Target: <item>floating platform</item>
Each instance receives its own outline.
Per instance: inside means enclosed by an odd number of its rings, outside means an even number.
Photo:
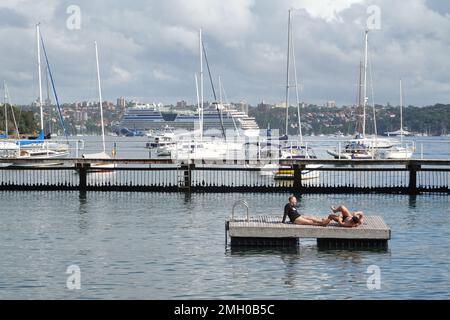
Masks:
[[[226,222],[226,234],[228,231],[231,241],[231,246],[298,246],[300,238],[308,238],[317,239],[318,246],[328,248],[386,248],[391,235],[390,229],[380,216],[366,216],[362,225],[354,228],[341,227],[335,222],[331,222],[327,227],[317,226],[298,225],[290,223],[281,223],[281,217],[273,216],[258,216],[254,217],[235,217]]]

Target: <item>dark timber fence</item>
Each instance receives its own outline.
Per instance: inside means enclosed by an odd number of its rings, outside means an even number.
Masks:
[[[279,160],[280,171],[263,167],[268,162],[250,161],[233,161],[209,163],[188,162],[175,165],[168,160],[156,159],[117,159],[111,160],[97,159],[60,159],[60,165],[55,165],[55,160],[11,160],[0,160],[0,190],[69,190],[92,191],[165,191],[204,192],[283,192],[316,193],[392,193],[415,194],[430,192],[450,194],[450,160],[366,160],[362,161],[346,160]],[[116,164],[109,168],[96,166],[100,162],[104,164]],[[16,165],[5,165],[12,162]]]

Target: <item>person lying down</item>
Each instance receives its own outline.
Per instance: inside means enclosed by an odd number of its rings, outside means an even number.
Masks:
[[[328,223],[332,221],[336,221],[341,227],[356,227],[362,224],[363,223],[364,215],[363,211],[357,211],[353,213],[350,212],[345,206],[341,205],[337,207],[331,206],[331,209],[333,213],[329,215],[327,220],[329,220],[329,222]],[[340,216],[339,214],[335,213],[340,213]]]
[[[300,225],[327,226],[332,221],[337,222],[340,227],[345,227],[350,228],[359,226],[363,223],[364,215],[363,211],[358,211],[351,213],[343,204],[337,207],[331,206],[332,213],[326,218],[320,219],[302,214],[299,213],[296,208],[297,200],[295,196],[289,196],[289,203],[285,205],[283,218],[281,223],[285,223],[287,216],[292,223]]]

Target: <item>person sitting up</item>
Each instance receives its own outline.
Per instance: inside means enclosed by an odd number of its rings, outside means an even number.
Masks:
[[[363,222],[364,217],[364,213],[361,211],[357,211],[353,213],[350,212],[345,206],[341,205],[337,207],[331,206],[331,210],[334,212],[328,216],[328,219],[331,220],[338,222],[339,226],[344,227],[356,227],[362,224]],[[340,213],[343,215],[336,215],[336,213]]]
[[[283,224],[285,222],[287,215],[292,223],[300,225],[326,226],[330,221],[329,219],[319,219],[301,214],[297,211],[296,207],[297,201],[296,197],[292,195],[289,198],[289,203],[286,204],[284,208],[284,213],[282,221]]]

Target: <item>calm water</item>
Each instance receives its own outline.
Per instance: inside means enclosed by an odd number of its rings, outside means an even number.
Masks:
[[[101,299],[107,298],[178,299],[208,298],[213,299],[311,299],[320,298],[331,299],[414,298],[425,299],[450,298],[449,262],[450,242],[450,198],[445,195],[422,195],[415,198],[401,195],[304,195],[299,203],[300,210],[312,214],[327,214],[330,204],[346,203],[351,209],[363,209],[369,214],[381,215],[392,228],[392,238],[387,251],[320,251],[313,240],[302,241],[298,250],[232,250],[224,244],[224,222],[230,214],[232,204],[239,199],[245,199],[249,202],[252,214],[268,214],[279,215],[286,200],[287,194],[195,194],[189,195],[174,193],[88,193],[83,197],[77,192],[0,192],[0,298]],[[131,138],[107,137],[107,149],[111,150],[113,143],[117,142],[117,157],[148,158],[148,151],[144,148],[147,138]],[[419,158],[421,142],[425,158],[450,159],[450,137],[445,137],[415,138],[419,149],[414,158]],[[81,268],[81,290],[70,290],[66,288],[67,268],[75,264]],[[381,290],[368,290],[366,269],[371,265],[377,265],[381,271]],[[325,149],[336,144],[322,141],[328,137],[306,138],[316,143],[315,150],[319,157],[325,157]],[[82,137],[86,141],[84,153],[99,151],[99,137]]]
[[[413,155],[413,159],[450,159],[450,137],[405,137],[404,140],[410,142],[414,142],[416,146],[416,151]],[[109,153],[112,149],[115,142],[117,149],[117,158],[149,158],[149,150],[145,148],[146,143],[150,140],[146,137],[122,137],[106,136],[106,148]],[[350,137],[340,138],[326,136],[322,137],[304,137],[304,141],[308,146],[312,147],[319,159],[333,159],[326,153],[327,149],[333,148],[337,147],[339,140],[344,146],[344,142]],[[87,136],[85,137],[71,137],[72,141],[71,140],[72,155],[75,156],[75,152],[76,146],[75,141],[79,139],[84,140],[84,149],[79,151],[79,154],[86,153],[101,152],[101,137]],[[79,146],[83,146],[80,142]]]
[[[180,299],[208,298],[213,299],[255,298],[292,299],[365,299],[380,298],[409,299],[413,298],[426,299],[450,298],[449,262],[450,242],[450,197],[443,195],[422,195],[415,198],[401,195],[304,195],[299,204],[300,210],[307,213],[326,214],[330,204],[345,203],[352,209],[362,208],[369,214],[380,214],[393,229],[388,251],[319,251],[314,241],[303,241],[297,250],[232,250],[224,245],[224,221],[230,214],[232,203],[242,197],[249,202],[252,214],[280,214],[287,194],[213,194],[111,193],[88,193],[83,197],[77,192],[0,192],[0,298],[38,298],[101,299],[105,298]],[[81,268],[81,290],[66,289],[67,267],[74,264]],[[372,291],[367,288],[367,267],[375,264],[381,269],[381,289]]]

